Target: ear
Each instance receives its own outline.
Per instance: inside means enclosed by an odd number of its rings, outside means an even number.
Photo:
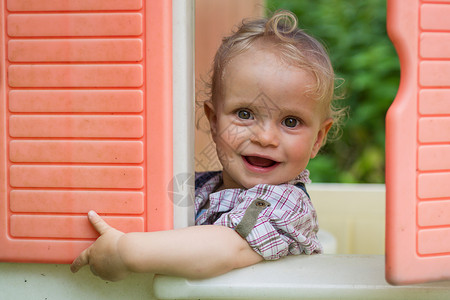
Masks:
[[[333,123],[333,119],[329,118],[322,123],[319,130],[317,134],[316,140],[313,146],[311,154],[311,159],[315,157],[319,151],[322,145],[324,140],[328,133]]]
[[[217,115],[214,106],[210,100],[208,100],[204,102],[204,111],[207,118],[209,122],[210,126],[211,134],[214,141],[215,141],[215,139],[217,131]]]

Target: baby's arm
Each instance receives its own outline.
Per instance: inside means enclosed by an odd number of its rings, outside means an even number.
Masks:
[[[225,273],[233,269],[248,266],[262,261],[262,257],[255,252],[234,230],[223,226],[211,225],[196,226],[167,231],[135,233],[125,234],[112,228],[95,213],[91,211],[88,216],[90,221],[94,227],[101,235],[94,244],[80,254],[73,262],[71,268],[72,272],[76,272],[85,265],[90,265],[92,272],[104,279],[114,281],[122,279],[131,272],[144,272],[179,276],[191,278],[206,278]]]

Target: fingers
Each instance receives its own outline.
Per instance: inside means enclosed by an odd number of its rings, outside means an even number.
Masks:
[[[73,262],[70,267],[71,272],[74,273],[78,272],[81,268],[87,265],[89,265],[89,258],[88,249],[87,249],[81,253]],[[96,271],[93,265],[90,265],[90,269],[93,275],[98,276],[99,276]]]
[[[78,272],[82,267],[89,264],[89,260],[88,249],[84,250],[73,262],[70,267],[71,272],[74,273]]]
[[[120,232],[114,229],[105,222],[98,214],[93,211],[89,211],[88,218],[90,222],[97,232],[101,235],[96,242],[82,252],[73,262],[70,267],[72,273],[77,273],[83,266],[90,265],[91,272],[95,275],[99,277],[98,273],[104,273],[102,272],[97,272],[99,268],[100,271],[104,269],[105,260],[104,256],[108,254],[110,250],[111,246],[111,239],[117,237],[117,234],[121,234]],[[97,267],[93,266],[97,265]]]
[[[99,234],[102,235],[108,230],[112,228],[94,211],[89,211],[88,216],[90,222]]]
[[[110,227],[98,214],[93,211],[89,211],[88,216],[88,218],[90,222],[96,230],[97,232],[101,234],[101,235],[107,231]],[[73,274],[79,271],[83,266],[88,265],[89,265],[89,254],[91,246],[82,252],[73,262],[70,267],[70,268]]]

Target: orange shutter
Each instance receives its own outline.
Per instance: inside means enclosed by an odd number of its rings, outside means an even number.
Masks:
[[[386,236],[386,278],[390,283],[401,284],[450,279],[450,0],[388,0],[388,32],[397,50],[401,65],[401,82],[397,96],[387,115],[386,152],[387,227]]]
[[[88,210],[96,210],[111,225],[123,231],[150,231],[172,228],[172,203],[166,191],[172,175],[172,129],[171,0],[73,0],[69,1],[51,0],[30,1],[24,0],[4,0],[1,7],[0,99],[0,261],[69,263],[98,236],[85,217]]]

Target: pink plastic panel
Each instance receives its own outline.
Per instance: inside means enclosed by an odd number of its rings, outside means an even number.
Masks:
[[[51,0],[30,1],[26,0],[3,0],[0,9],[0,40],[0,261],[69,263],[98,236],[87,221],[86,212],[94,209],[112,225],[125,232],[170,229],[173,225],[171,200],[166,189],[172,177],[171,23],[171,0],[73,0],[69,1]]]
[[[450,0],[388,0],[388,32],[397,50],[401,65],[401,84],[396,98],[387,115],[386,156],[387,223],[386,228],[386,277],[389,282],[395,284],[403,284],[450,279]]]

